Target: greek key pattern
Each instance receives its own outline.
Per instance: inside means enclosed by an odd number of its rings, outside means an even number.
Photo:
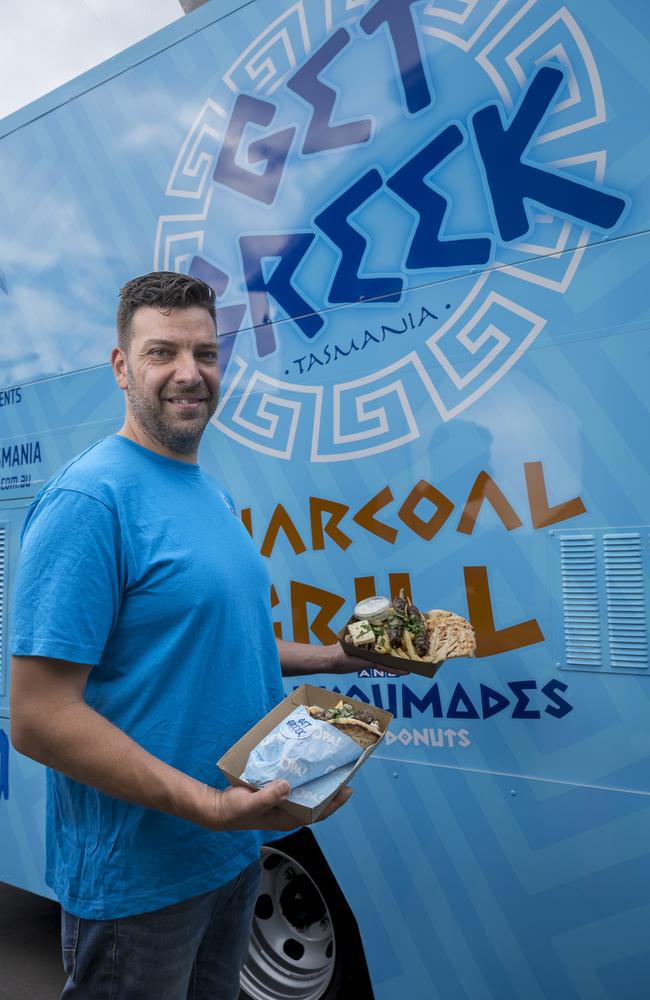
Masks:
[[[287,460],[293,458],[299,427],[317,426],[316,415],[321,409],[323,391],[321,387],[300,386],[271,377],[251,368],[241,357],[233,356],[230,363],[235,369],[235,373],[212,421],[221,431],[240,443],[264,454]]]
[[[328,462],[360,458],[406,444],[418,438],[420,432],[409,397],[413,374],[424,375],[418,354],[411,352],[396,363],[370,375],[332,386],[326,412],[332,416],[328,421],[322,420],[314,439],[311,460],[315,462]]]
[[[327,32],[331,31],[335,24],[340,25],[360,15],[369,5],[372,0],[324,0],[325,10],[325,23]]]
[[[223,129],[227,121],[228,115],[226,111],[212,100],[208,100],[197,116],[180,150],[169,181],[165,195],[199,200],[205,197],[205,186],[214,166],[223,136]]]
[[[446,377],[438,378],[436,386],[432,385],[431,394],[440,416],[446,421],[459,414],[488,391],[518,360],[544,327],[546,320],[508,297],[489,288],[489,275],[482,275],[462,304],[436,334],[427,340],[427,346]]]
[[[227,119],[227,112],[213,100],[207,100],[192,125],[176,159],[165,193],[169,197],[193,201],[192,211],[184,210],[159,217],[154,250],[154,270],[185,271],[193,254],[203,249],[206,222],[212,197],[212,190],[208,183],[212,173],[223,135],[223,128]]]
[[[224,82],[233,93],[253,91],[270,95],[278,88],[309,52],[311,48],[303,0],[300,0],[270,24],[246,49],[224,76]]]
[[[470,52],[497,20],[508,0],[466,0],[460,5],[454,0],[444,1],[433,0],[424,7],[421,16],[422,34],[439,38],[456,46],[465,52]]]
[[[222,432],[259,452],[287,460],[294,458],[300,428],[313,428],[308,444],[311,462],[341,461],[377,454],[417,439],[420,434],[409,397],[413,392],[411,381],[415,374],[431,396],[433,387],[416,351],[394,364],[363,378],[329,386],[301,386],[264,375],[237,356],[231,360],[237,371],[212,421]]]
[[[192,214],[178,214],[161,216],[159,220],[154,251],[154,270],[165,270],[185,272],[194,253],[202,251],[205,237],[205,227],[213,191],[209,189],[200,212]]]
[[[604,100],[601,82],[594,59],[581,30],[566,8],[562,7],[540,26],[533,22],[536,13],[529,1],[484,46],[476,58],[492,79],[507,108],[512,108],[526,78],[526,73],[538,63],[554,59],[560,63],[566,73],[568,96],[557,102],[548,120],[554,124],[535,141],[542,144],[582,130],[604,121]],[[519,252],[537,258],[523,266],[511,268],[512,275],[561,293],[565,292],[581,261],[589,236],[588,230],[545,214],[536,218],[536,244],[521,243],[516,248]],[[584,159],[593,159],[596,181],[604,176],[605,150],[597,150]],[[555,160],[555,166],[568,166],[578,160]],[[568,244],[576,248],[572,254],[561,254]],[[547,257],[550,252],[562,255],[554,258]],[[539,240],[543,233],[547,238],[543,243]]]
[[[423,330],[419,346],[391,364],[361,378],[320,386],[306,385],[259,371],[248,350],[235,349],[230,362],[226,393],[214,420],[221,430],[248,448],[286,460],[303,453],[313,462],[345,461],[382,453],[416,440],[421,432],[419,425],[434,408],[440,420],[452,420],[490,390],[522,356],[547,323],[544,314],[518,305],[524,286],[536,285],[547,294],[564,294],[577,272],[591,233],[580,225],[539,210],[531,236],[500,251],[499,267],[464,280],[464,297],[433,335]],[[509,115],[538,64],[551,62],[564,68],[566,85],[534,144],[546,144],[589,129],[605,119],[603,92],[595,61],[580,27],[562,5],[542,23],[533,0],[513,8],[506,0],[432,0],[413,14],[423,39],[434,36],[468,53],[486,73]],[[174,199],[193,199],[193,212],[180,210],[159,219],[153,266],[186,271],[193,254],[202,253],[211,193],[208,183],[228,114],[220,104],[208,100],[200,112],[180,150],[165,193]],[[274,94],[311,51],[308,16],[316,12],[301,0],[291,5],[248,45],[224,76],[224,85],[233,93]],[[581,168],[582,175],[602,184],[606,159],[604,149],[584,150],[549,162],[561,169]],[[317,16],[323,18],[327,32],[360,16],[372,0],[325,0]],[[252,343],[251,330],[242,330],[242,346]]]
[[[496,32],[477,54],[476,59],[490,77],[507,110],[514,106],[528,75],[538,64],[554,60],[560,64],[567,75],[568,96],[558,101],[549,117],[549,129],[536,139],[536,143],[544,143],[598,124],[605,120],[604,99],[600,78],[594,58],[582,31],[571,14],[562,6],[541,25],[537,23],[537,14],[533,0],[528,0],[503,27]]]

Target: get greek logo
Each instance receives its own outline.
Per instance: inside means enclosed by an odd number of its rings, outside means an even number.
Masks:
[[[415,0],[305,0],[288,4],[244,50],[223,76],[223,94],[203,107],[181,148],[165,194],[179,206],[193,199],[195,209],[159,217],[154,267],[186,271],[209,281],[218,295],[224,394],[215,420],[222,430],[247,447],[288,460],[300,452],[315,462],[346,460],[386,451],[413,440],[431,426],[432,407],[444,422],[462,413],[505,375],[542,331],[576,273],[589,242],[615,232],[628,207],[627,196],[604,185],[606,152],[591,140],[592,130],[606,121],[604,97],[596,63],[584,32],[558,0],[518,6],[499,0],[463,5]],[[256,9],[277,12],[278,5],[261,3]]]
[[[282,725],[279,730],[280,736],[287,739],[296,739],[300,740],[308,738],[312,733],[314,726],[313,720],[309,718],[288,718]]]

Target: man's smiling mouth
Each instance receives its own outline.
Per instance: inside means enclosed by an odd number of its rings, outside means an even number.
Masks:
[[[205,404],[207,401],[207,397],[174,397],[172,398],[167,398],[165,401],[177,409],[182,409],[193,410],[198,408],[201,404]]]

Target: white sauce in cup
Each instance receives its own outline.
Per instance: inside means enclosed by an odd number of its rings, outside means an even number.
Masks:
[[[365,619],[371,624],[381,622],[387,618],[390,608],[390,599],[380,596],[372,596],[361,601],[355,606],[354,613],[354,617],[358,619]]]

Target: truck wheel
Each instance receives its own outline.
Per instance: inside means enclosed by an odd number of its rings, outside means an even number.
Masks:
[[[241,977],[240,1000],[333,1000],[354,994],[357,1000],[372,1000],[373,995],[356,922],[312,834],[305,829],[262,848],[262,881],[254,916],[249,952]]]

